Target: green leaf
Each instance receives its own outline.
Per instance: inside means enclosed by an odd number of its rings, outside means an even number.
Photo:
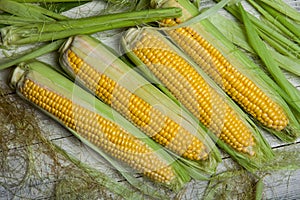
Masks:
[[[292,23],[286,16],[286,14],[283,14],[279,12],[271,7],[262,3],[260,3],[261,6],[277,20],[290,31],[296,36],[297,36],[299,40],[300,36],[300,26]],[[299,20],[300,18],[300,13],[299,15]]]
[[[38,47],[34,47],[33,49],[26,50],[26,51],[11,57],[1,59],[0,62],[0,70],[5,69],[14,65],[16,65],[22,62],[23,62],[34,59],[45,54],[58,50],[62,44],[63,44],[64,40],[58,40]]]
[[[190,19],[186,21],[185,21],[173,28],[177,28],[187,26],[191,24],[196,23],[202,20],[207,18],[212,15],[216,13],[227,5],[231,3],[233,1],[231,0],[221,0],[220,2],[206,10],[202,13],[197,13],[197,15],[196,15]],[[179,1],[184,5],[185,9],[187,7],[194,7],[194,5],[191,5],[189,2],[185,1]]]
[[[240,3],[239,7],[246,30],[247,36],[250,44],[261,59],[265,65],[268,71],[271,75],[277,84],[284,90],[287,95],[282,97],[289,100],[288,101],[294,102],[295,109],[299,112],[300,112],[300,91],[297,90],[287,79],[283,73],[280,69],[278,65],[274,60],[271,53],[270,52],[262,40],[259,36],[257,30],[249,18],[247,13],[244,9]]]
[[[298,28],[291,23],[286,19],[286,16],[281,13],[280,13],[268,6],[263,3],[256,3],[256,2],[252,0],[248,0],[248,2],[258,10],[269,22],[271,24],[281,30],[283,34],[300,44],[300,38],[299,40],[300,34],[300,28],[298,31]]]
[[[22,26],[11,26],[1,29],[2,40],[2,44],[6,46],[13,45],[20,45],[39,42],[43,42],[66,38],[74,35],[87,34],[91,34],[102,31],[133,26],[150,22],[154,22],[166,18],[173,17],[177,17],[181,16],[181,9],[177,8],[167,8],[165,9],[153,9],[138,11],[110,14],[92,17],[51,22],[43,23],[38,23],[30,24]]]
[[[16,16],[22,17],[35,19],[38,20],[50,21],[54,21],[55,20],[51,18],[46,16],[42,13],[32,7],[27,5],[28,4],[24,4],[9,0],[0,0],[0,10],[4,11],[13,15]]]
[[[275,10],[276,10],[284,15],[285,15],[291,19],[297,21],[295,22],[300,23],[300,14],[297,10],[290,6],[285,2],[281,0],[260,0],[260,2],[262,2],[268,5],[274,9]]]
[[[269,41],[273,41],[269,44],[273,45],[276,44],[275,48],[278,47],[283,48],[288,52],[289,52],[294,55],[294,57],[299,58],[300,56],[300,46],[287,38],[279,32],[268,26],[260,20],[254,16],[252,14],[248,13],[248,17],[251,21],[257,28],[257,30],[259,34],[263,39]],[[225,7],[227,11],[228,11],[237,19],[241,21],[242,21],[241,14],[239,8],[235,5],[231,5]],[[215,0],[218,1],[220,0]]]

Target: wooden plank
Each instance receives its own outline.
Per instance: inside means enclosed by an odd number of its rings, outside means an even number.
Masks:
[[[35,110],[35,114],[38,119],[40,128],[45,132],[47,138],[65,149],[70,154],[78,158],[81,162],[88,163],[100,171],[104,172],[119,181],[125,181],[102,157],[84,145],[65,129],[61,126],[39,111]],[[53,164],[47,155],[39,154],[43,156],[37,156],[35,161],[40,164],[36,167],[39,172],[39,178],[32,177],[31,183],[20,189],[16,186],[7,187],[7,185],[1,186],[3,174],[0,174],[0,199],[5,199],[18,198],[8,191],[11,190],[24,197],[35,199],[43,199],[54,198],[53,194],[44,191],[51,191],[55,184],[57,174],[50,173],[50,168]],[[263,180],[265,186],[263,194],[264,199],[300,199],[300,170],[288,171],[284,170],[270,173],[265,176]],[[193,180],[185,186],[185,188],[176,196],[182,199],[199,199],[203,194],[207,186],[208,182],[204,181],[197,181]],[[85,6],[73,10],[69,13],[65,13],[69,16],[77,17],[97,14],[101,9],[105,8],[104,3],[94,2]],[[300,138],[297,142],[288,144],[280,141],[265,131],[264,135],[274,149],[285,150],[291,150],[300,151]],[[12,89],[8,87],[8,80],[11,69],[0,71],[0,84],[4,86],[6,94],[17,101],[21,100],[14,94]],[[106,32],[107,36],[103,41],[108,44],[119,52],[119,43],[120,31]],[[225,152],[223,155],[223,161],[218,168],[218,173],[223,172],[232,167],[239,167]],[[57,54],[49,54],[38,59],[52,64],[56,64]],[[296,86],[300,87],[300,78],[288,75],[290,81]],[[12,166],[17,166],[18,162],[23,162],[15,156],[10,162]],[[300,9],[300,5],[299,1],[285,1],[297,8]],[[16,149],[20,152],[25,151],[26,147],[18,146],[9,146],[13,149]],[[35,143],[30,148],[34,149],[39,148],[39,143]],[[205,4],[210,5],[211,1],[201,1]],[[22,176],[23,171],[15,167],[15,169],[20,171],[19,175]],[[94,34],[98,38],[104,36],[101,34]],[[23,105],[28,103],[20,102]]]
[[[97,168],[101,170],[107,171],[107,168],[103,167],[103,163],[98,163],[99,159],[101,160],[98,154],[97,154],[81,143],[74,137],[64,137],[65,134],[69,135],[70,134],[66,131],[56,123],[49,120],[47,116],[42,116],[44,114],[40,113],[37,115],[41,115],[41,119],[45,118],[45,121],[41,120],[40,122],[47,132],[51,132],[50,139],[53,132],[57,132],[57,137],[52,138],[55,142],[66,149],[69,153],[73,155],[77,155],[82,162],[86,162]],[[290,179],[284,178],[283,180],[279,173],[279,175],[275,173],[270,175],[266,181],[266,186],[265,196],[271,198],[277,196],[280,198],[283,195],[291,193],[293,198],[298,196],[297,190],[289,191],[293,188],[298,186],[292,186],[299,180],[300,172],[296,170],[292,175]],[[199,197],[199,195],[203,193],[207,185],[207,182],[201,181],[192,181],[182,190],[180,195],[181,199],[189,199],[192,197]],[[31,190],[30,195],[41,198],[40,193],[37,192],[38,188],[43,188],[43,183],[48,190],[51,185],[51,177],[45,173],[43,177],[42,175],[40,181],[36,180],[35,184],[39,185],[37,189],[36,185],[32,186],[28,186],[27,190]],[[218,171],[221,172],[229,166],[236,165],[231,159],[224,155],[224,159],[222,164],[219,167]],[[38,161],[38,163],[42,163],[42,168],[48,166],[47,161],[42,159],[42,161]],[[0,188],[0,196],[4,197],[8,195]],[[299,142],[296,147],[298,148],[300,147]],[[279,190],[276,190],[273,188],[277,188],[279,185]],[[283,149],[287,147],[278,147]],[[49,127],[49,122],[52,124]],[[287,184],[291,187],[286,187]],[[47,183],[44,184],[45,179]],[[36,190],[37,194],[34,192]],[[47,196],[42,197],[46,198]]]

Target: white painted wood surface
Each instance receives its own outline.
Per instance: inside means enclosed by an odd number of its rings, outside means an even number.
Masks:
[[[39,125],[47,134],[47,138],[60,145],[70,153],[78,158],[83,162],[89,163],[101,171],[112,174],[116,173],[105,162],[101,157],[80,142],[61,126],[56,123],[40,112],[36,110],[36,115],[39,119]],[[300,199],[300,170],[294,171],[280,171],[269,174],[264,178],[264,182],[265,186],[263,194],[263,199]],[[193,180],[182,190],[181,199],[199,199],[202,195],[208,183],[204,181],[195,181]],[[95,1],[85,6],[74,9],[66,13],[68,16],[75,17],[91,15],[97,14],[97,11],[104,8],[105,4]],[[294,143],[290,143],[288,144],[280,141],[269,134],[264,132],[264,135],[274,149],[288,150],[292,150],[300,152],[300,140]],[[119,50],[118,41],[120,34],[108,32],[105,34],[96,34],[95,36],[101,39],[101,40],[117,50]],[[17,100],[20,104],[27,104],[19,99],[13,91],[7,86],[9,74],[11,69],[0,71],[0,84],[6,88],[7,94],[12,98]],[[23,194],[23,197],[30,199],[53,199],[53,194],[43,194],[34,187],[28,185],[28,188],[21,191],[26,192],[31,191],[27,194]],[[40,185],[38,188],[51,187],[51,177],[47,177],[47,173],[43,173],[39,180],[34,180],[35,184]],[[0,185],[0,199],[21,199],[20,197],[14,196],[2,185]],[[220,172],[226,170],[226,166],[235,165],[235,164],[224,152],[223,157],[223,161],[217,170]],[[38,59],[55,65],[56,54],[49,54]],[[300,10],[300,0],[292,1],[285,1],[299,10]],[[296,87],[300,87],[300,78],[294,77],[290,79]],[[47,168],[47,158],[41,158],[41,168]],[[123,180],[119,175],[115,175],[117,180]],[[14,146],[10,148],[18,148],[22,149],[23,147]],[[204,1],[203,5],[210,1]],[[3,183],[3,179],[1,182],[1,175],[0,177],[0,183]],[[0,54],[0,60],[3,55]],[[102,199],[100,195],[98,199]],[[35,188],[34,190],[29,189],[31,188]],[[227,199],[231,199],[229,196]]]

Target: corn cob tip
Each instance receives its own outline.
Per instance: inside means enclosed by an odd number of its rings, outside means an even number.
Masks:
[[[136,28],[131,28],[127,30],[125,34],[123,42],[126,42],[124,43],[129,44],[129,41],[134,41],[137,36],[139,33],[138,29]]]
[[[74,36],[72,36],[68,38],[62,45],[59,49],[58,52],[61,53],[66,51],[73,41],[74,40]],[[80,36],[75,36],[78,37]]]
[[[9,84],[11,88],[16,89],[18,83],[21,79],[23,76],[25,72],[26,71],[22,68],[20,67],[16,67],[18,68],[15,68],[15,70],[13,70],[11,77],[10,82]]]
[[[157,8],[162,7],[162,5],[167,1],[165,0],[151,0],[150,2],[150,6],[153,8]]]
[[[247,153],[251,156],[255,156],[256,154],[254,150],[253,151],[253,146],[248,148],[247,149]]]

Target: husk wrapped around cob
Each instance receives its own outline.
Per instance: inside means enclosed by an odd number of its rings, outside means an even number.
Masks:
[[[220,156],[218,151],[213,142],[205,133],[205,130],[198,126],[186,112],[139,74],[120,59],[107,47],[99,41],[89,36],[84,35],[81,35],[70,38],[62,47],[60,61],[62,67],[74,80],[94,94],[105,103],[110,106],[156,142],[163,146],[187,166],[188,171],[192,171],[194,178],[202,178],[201,173],[214,173],[217,165],[220,160]]]
[[[178,162],[167,153],[158,145],[152,141],[120,115],[113,111],[113,109],[106,105],[62,75],[43,63],[36,61],[25,65],[23,64],[17,67],[12,74],[11,83],[12,87],[16,88],[17,94],[38,108],[65,127],[83,142],[100,154],[106,159],[132,184],[140,189],[154,191],[138,181],[133,175],[134,172],[139,172],[151,180],[175,190],[180,188],[191,179],[185,169],[178,164]]]
[[[263,166],[263,163],[273,158],[273,154],[272,150],[255,125],[251,120],[208,76],[166,38],[158,31],[147,27],[139,29],[132,28],[127,31],[122,40],[123,46],[128,56],[148,78],[160,85],[166,86],[160,88],[173,98],[175,97],[184,107],[192,113],[199,122],[207,128],[209,134],[217,143],[221,147],[235,159],[244,167],[251,171]]]
[[[282,140],[289,142],[294,141],[299,135],[300,131],[298,122],[287,104],[279,94],[277,90],[274,82],[270,80],[264,72],[235,47],[206,19],[196,23],[188,23],[188,20],[200,13],[195,6],[188,1],[184,0],[175,1],[173,0],[162,0],[164,1],[153,0],[152,5],[156,7],[165,7],[174,6],[183,9],[183,14],[181,17],[164,20],[160,23],[162,26],[175,27],[164,29],[164,32],[169,36],[170,40],[176,44],[184,52],[220,86],[231,98],[249,114],[254,121],[262,127],[275,135]],[[185,23],[186,26],[176,28],[180,23]]]
[[[10,13],[14,16],[24,17],[25,19],[29,18],[28,23],[13,23],[0,29],[0,45],[7,47],[12,47],[16,45],[21,45],[42,42],[51,42],[60,39],[68,38],[68,37],[79,34],[93,34],[102,31],[134,26],[138,24],[142,24],[152,22],[163,19],[167,17],[176,17],[181,15],[181,9],[176,8],[158,9],[152,9],[128,12],[114,13],[97,16],[85,17],[83,18],[71,19],[59,14],[52,12],[55,16],[50,17],[47,15],[51,12],[44,13],[39,10],[43,8],[36,6],[32,6],[20,3],[10,0],[0,0],[0,10]],[[31,24],[32,19],[37,20]],[[10,21],[9,17],[5,18]]]

